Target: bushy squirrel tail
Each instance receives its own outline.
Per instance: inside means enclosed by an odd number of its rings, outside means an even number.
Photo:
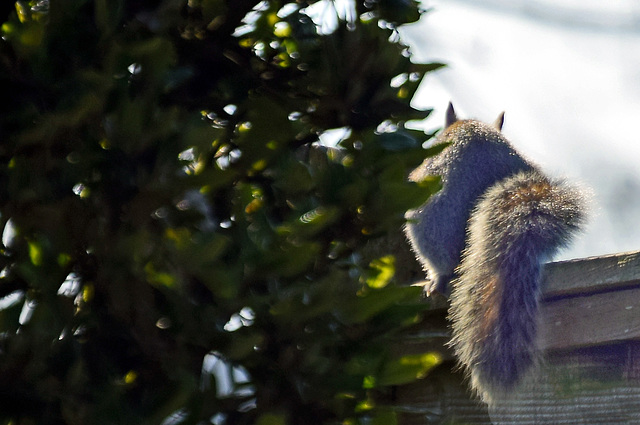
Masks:
[[[495,184],[481,197],[469,221],[467,242],[452,290],[450,313],[453,335],[450,343],[461,363],[468,371],[472,387],[486,403],[490,403],[498,396],[513,388],[536,360],[535,344],[538,316],[538,308],[543,265],[559,248],[564,247],[585,222],[585,203],[581,191],[567,185],[564,181],[550,179],[534,170],[518,173]]]

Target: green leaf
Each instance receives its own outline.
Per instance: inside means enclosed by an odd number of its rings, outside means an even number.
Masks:
[[[398,421],[397,414],[395,410],[391,408],[381,408],[377,409],[373,416],[371,424],[374,425],[397,425]]]
[[[19,295],[21,301],[0,310],[0,390],[9,395],[0,400],[0,422],[48,423],[53,417],[77,423],[198,423],[225,416],[230,421],[268,425],[319,423],[397,423],[393,409],[379,404],[385,382],[402,382],[423,371],[426,365],[400,363],[388,353],[428,307],[419,288],[395,286],[416,264],[404,265],[405,245],[377,237],[390,229],[398,233],[406,210],[438,189],[437,179],[409,183],[406,173],[437,148],[422,150],[425,133],[405,128],[407,120],[424,118],[430,113],[411,107],[411,99],[425,75],[441,64],[414,64],[394,26],[417,19],[420,9],[414,0],[355,1],[356,18],[349,23],[335,15],[336,29],[324,33],[305,13],[306,2],[200,0],[124,1],[23,1],[3,3],[0,91],[8,101],[0,104],[0,212],[3,222],[12,217],[20,233],[0,254],[0,290]],[[219,355],[233,366],[211,381],[237,383],[232,395],[202,381],[202,363],[208,353]],[[339,128],[349,135],[336,149],[318,145],[319,135]],[[19,324],[24,298],[38,302],[29,323]],[[235,315],[245,318],[240,327],[226,326]],[[377,242],[384,248],[370,256],[369,247]],[[381,122],[396,132],[379,134]]]
[[[170,288],[175,287],[176,283],[176,278],[172,274],[158,271],[151,262],[150,262],[145,265],[144,270],[146,274],[147,279],[151,284],[155,285],[164,286]]]
[[[378,377],[377,382],[377,386],[399,385],[408,383],[424,377],[428,374],[428,372],[442,362],[442,358],[440,354],[434,352],[432,353],[427,353],[403,356],[387,361]]]
[[[421,289],[414,287],[399,287],[389,286],[379,289],[373,289],[362,291],[360,295],[352,300],[341,310],[337,312],[338,317],[347,323],[362,323],[383,312],[403,302],[413,301],[420,298]]]
[[[29,256],[31,263],[35,266],[41,266],[43,263],[43,256],[42,247],[39,243],[34,241],[28,242],[29,252]]]
[[[374,275],[367,278],[366,281],[367,285],[372,288],[379,289],[385,287],[392,279],[395,273],[395,256],[389,255],[372,261],[370,266],[374,271]]]
[[[239,331],[236,331],[230,344],[225,350],[225,354],[229,360],[242,360],[254,353],[256,348],[264,341],[264,336],[257,332],[251,332],[247,333]]]
[[[381,18],[389,22],[397,24],[404,24],[416,22],[420,17],[419,3],[415,0],[379,0],[378,2]]]
[[[286,418],[283,414],[267,413],[260,416],[256,421],[256,425],[286,425]]]
[[[378,136],[378,140],[381,146],[385,149],[391,151],[401,151],[405,150],[419,146],[419,144],[416,139],[415,139],[406,133],[401,131],[396,131],[389,133],[384,133]]]

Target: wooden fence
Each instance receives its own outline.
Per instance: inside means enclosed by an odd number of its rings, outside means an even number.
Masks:
[[[428,323],[416,328],[411,337],[401,341],[399,349],[405,353],[419,353],[432,350],[441,352],[446,361],[421,381],[397,388],[392,401],[402,412],[399,423],[403,425],[454,424],[640,424],[640,252],[551,263],[545,267],[545,286],[538,346],[545,353],[542,365],[534,370],[508,398],[500,401],[490,410],[470,394],[462,374],[455,371],[453,358],[444,346],[449,334],[446,319],[446,302],[441,299]]]

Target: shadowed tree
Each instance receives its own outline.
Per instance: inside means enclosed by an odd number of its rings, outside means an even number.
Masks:
[[[0,259],[0,421],[15,424],[215,423],[246,424],[395,423],[394,409],[378,400],[392,386],[417,379],[439,361],[431,354],[401,357],[393,352],[394,341],[430,307],[420,297],[420,291],[395,278],[395,247],[382,245],[373,260],[367,246],[402,226],[405,211],[424,202],[437,187],[437,181],[406,182],[407,170],[422,162],[427,136],[404,125],[429,114],[409,106],[423,76],[441,65],[411,63],[409,49],[400,42],[396,27],[420,18],[415,1],[356,1],[352,9],[340,14],[332,2],[219,0],[109,1],[8,1],[0,10],[3,23],[0,44],[0,227],[4,229]],[[336,149],[317,146],[320,136],[335,128],[345,129]]]

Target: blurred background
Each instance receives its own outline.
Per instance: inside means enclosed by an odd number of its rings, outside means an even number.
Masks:
[[[506,111],[504,133],[520,151],[550,174],[567,177],[591,188],[593,193],[593,209],[587,232],[558,258],[565,259],[636,250],[640,249],[640,76],[640,2],[629,0],[594,1],[560,0],[489,0],[477,1],[450,0],[422,2],[430,10],[418,23],[402,28],[402,39],[411,46],[415,61],[443,61],[448,67],[428,76],[414,99],[415,107],[436,108],[430,119],[418,125],[427,130],[433,130],[442,126],[447,102],[453,101],[459,117],[493,121],[502,110]]]

